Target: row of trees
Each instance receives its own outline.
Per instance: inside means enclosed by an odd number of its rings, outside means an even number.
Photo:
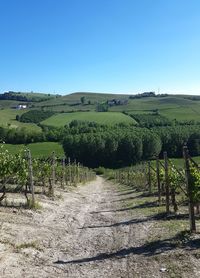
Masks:
[[[159,126],[169,126],[173,125],[173,121],[169,120],[169,119],[162,115],[158,114],[158,112],[153,112],[155,113],[147,114],[127,114],[137,121],[140,126],[140,127],[144,127],[149,128]]]
[[[23,113],[21,116],[17,115],[16,116],[16,120],[21,121],[19,122],[32,123],[38,123],[46,119],[55,114],[53,111],[34,110],[30,110],[30,111]]]
[[[151,159],[158,155],[164,151],[168,152],[169,157],[182,157],[182,148],[186,143],[189,148],[191,155],[200,155],[200,126],[196,125],[190,126],[158,127],[150,129],[134,127],[130,125],[118,125],[114,127],[96,126],[91,126],[84,124],[80,124],[76,123],[76,126],[72,125],[71,128],[71,132],[64,138],[63,143],[64,149],[67,155],[71,156],[78,159],[83,163],[91,167],[103,166],[106,167],[116,167],[125,166],[138,163],[142,160]]]
[[[147,130],[138,132],[135,129],[135,132],[127,131],[125,129],[109,130],[102,132],[91,133],[87,133],[72,135],[67,135],[63,141],[63,145],[65,153],[69,156],[80,161],[85,165],[92,167],[96,167],[100,165],[107,167],[118,167],[137,163],[139,161],[146,158],[155,156],[159,154],[161,150],[161,142],[158,136]]]
[[[150,159],[158,155],[164,151],[168,152],[169,157],[182,157],[182,148],[186,143],[189,148],[192,156],[200,155],[200,125],[195,125],[187,126],[181,125],[165,127],[155,127],[150,129],[133,126],[129,124],[120,124],[111,126],[101,125],[91,122],[90,123],[78,121],[74,121],[64,127],[58,128],[41,126],[42,130],[37,132],[21,128],[13,129],[0,127],[0,138],[7,143],[15,144],[50,141],[55,142],[62,142],[67,155],[78,160],[86,165],[93,167],[101,166],[112,167],[116,167],[134,164],[142,160]]]

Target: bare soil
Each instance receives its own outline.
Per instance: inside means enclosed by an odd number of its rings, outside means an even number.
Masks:
[[[13,277],[49,277],[67,277],[74,278],[85,277],[89,278],[108,277],[118,278],[147,277],[200,277],[200,265],[199,261],[200,255],[198,238],[194,238],[191,244],[178,247],[166,234],[164,239],[160,235],[165,230],[156,224],[159,220],[145,215],[133,206],[137,204],[138,193],[129,188],[121,188],[99,177],[95,181],[77,187],[70,191],[57,191],[57,197],[54,201],[43,197],[42,202],[42,209],[34,211],[16,208],[0,207],[0,277],[4,278]],[[125,205],[128,199],[132,201],[133,208]]]

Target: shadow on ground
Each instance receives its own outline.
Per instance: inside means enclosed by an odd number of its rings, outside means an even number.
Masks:
[[[123,221],[117,223],[113,223],[108,225],[98,225],[84,226],[78,229],[88,229],[105,228],[114,227],[125,226],[135,224],[144,223],[149,221],[158,220],[164,221],[175,220],[179,220],[188,219],[188,214],[182,214],[176,215],[174,214],[168,215],[165,212],[159,213],[152,215],[154,216],[150,216],[142,218],[137,218],[129,220]]]
[[[178,247],[190,250],[194,250],[200,248],[200,239],[187,239],[188,234],[184,233],[186,232],[181,232],[174,237],[163,240],[159,240],[148,243],[141,246],[136,247],[124,248],[112,253],[101,253],[95,256],[78,259],[66,261],[59,260],[53,263],[62,265],[63,264],[76,264],[92,262],[98,261],[102,261],[113,258],[120,259],[130,255],[138,255],[149,256],[158,255],[174,249]]]
[[[104,213],[115,212],[120,212],[132,210],[142,208],[148,208],[159,207],[158,202],[156,201],[152,201],[154,202],[146,202],[142,204],[126,208],[115,209],[113,210],[107,210],[97,211],[89,212],[92,214]]]

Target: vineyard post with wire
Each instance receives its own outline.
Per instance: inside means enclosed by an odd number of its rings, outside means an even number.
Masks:
[[[32,200],[31,206],[34,207],[35,205],[35,196],[34,187],[33,172],[32,159],[30,150],[27,151],[28,157],[28,162],[29,172],[30,188]]]
[[[65,162],[66,158],[64,157],[63,156],[62,163],[62,188],[65,188],[66,180],[66,167]]]
[[[163,153],[164,157],[164,162],[165,178],[165,187],[166,203],[166,213],[169,214],[170,212],[169,196],[169,182],[168,167],[168,163],[167,152],[165,152]]]
[[[78,161],[77,166],[77,180],[79,184],[80,181],[80,163]]]
[[[68,157],[68,161],[69,175],[69,185],[73,184],[72,183],[72,177],[71,166],[71,162],[70,157]]]
[[[196,232],[196,228],[195,217],[194,211],[193,194],[193,183],[191,178],[190,167],[189,159],[188,150],[187,146],[184,146],[183,149],[183,154],[185,166],[185,176],[187,189],[188,199],[189,218],[190,224],[190,231],[192,232]]]
[[[49,194],[50,196],[54,196],[55,179],[55,152],[53,152],[52,155],[52,160],[51,164],[52,162],[51,168],[52,166],[52,176],[49,190]]]
[[[149,193],[153,192],[152,191],[151,176],[151,163],[152,162],[148,161],[148,185]]]
[[[160,179],[160,168],[159,161],[159,157],[157,157],[156,160],[156,171],[157,181],[158,195],[158,200],[160,206],[161,204],[161,194]]]

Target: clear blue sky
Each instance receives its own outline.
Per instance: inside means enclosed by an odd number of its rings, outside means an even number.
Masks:
[[[0,0],[0,92],[8,90],[54,92],[63,94],[78,91],[88,91],[122,93],[135,93],[152,90],[157,91],[159,87],[161,93],[187,93],[200,94],[200,0],[195,0]]]

